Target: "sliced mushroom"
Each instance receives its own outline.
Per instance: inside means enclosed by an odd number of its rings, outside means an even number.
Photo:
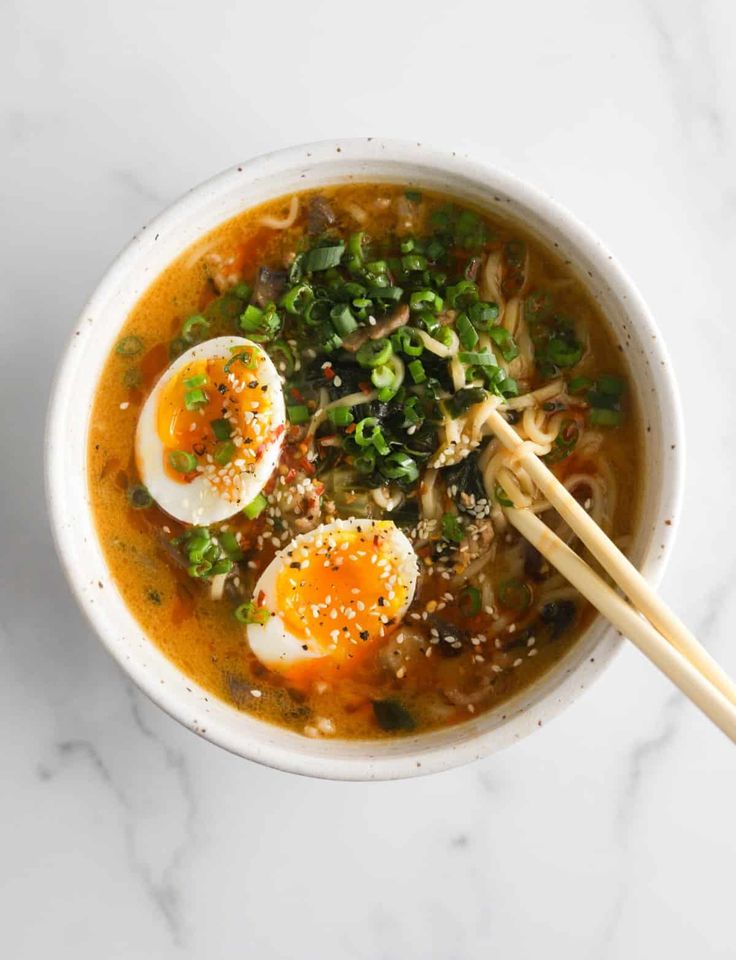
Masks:
[[[367,341],[386,337],[397,329],[405,325],[408,321],[410,313],[408,305],[400,304],[385,318],[372,325],[362,327],[349,335],[343,342],[343,348],[354,353]]]
[[[259,307],[264,307],[270,302],[277,302],[286,288],[288,281],[288,273],[284,270],[277,270],[264,266],[259,269],[254,286],[252,299]]]
[[[337,218],[335,213],[328,201],[322,195],[317,195],[309,201],[307,212],[307,228],[310,236],[315,236],[321,234],[336,222]]]

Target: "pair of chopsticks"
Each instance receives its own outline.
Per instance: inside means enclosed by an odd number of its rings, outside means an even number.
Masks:
[[[510,523],[592,604],[607,618],[620,633],[627,637],[699,708],[732,740],[736,743],[736,684],[701,645],[694,636],[652,589],[640,574],[563,485],[528,446],[495,408],[489,414],[486,424],[505,448],[514,453],[538,488],[580,539],[628,599],[628,603],[618,594],[528,508],[506,508],[504,512]]]

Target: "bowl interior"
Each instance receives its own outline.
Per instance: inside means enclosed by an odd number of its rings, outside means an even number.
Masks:
[[[526,735],[572,700],[606,664],[621,641],[600,617],[596,619],[566,657],[532,687],[497,708],[455,727],[393,741],[313,740],[258,720],[225,704],[179,672],[144,634],[131,615],[109,576],[92,521],[86,482],[86,443],[89,413],[101,369],[130,310],[147,287],[168,264],[205,233],[249,206],[295,190],[350,181],[400,182],[447,192],[521,224],[571,263],[601,307],[626,351],[644,427],[646,468],[639,525],[630,554],[650,581],[658,580],[672,538],[680,481],[681,442],[678,406],[663,344],[637,293],[601,245],[554,203],[512,178],[455,156],[438,155],[420,146],[366,140],[319,144],[269,155],[232,169],[191,192],[140,233],[112,266],[82,314],[61,367],[50,410],[47,443],[47,491],[59,552],[79,601],[109,650],[136,682],[156,702],[193,731],[242,756],[295,772],[346,779],[381,779],[430,772],[483,756]]]

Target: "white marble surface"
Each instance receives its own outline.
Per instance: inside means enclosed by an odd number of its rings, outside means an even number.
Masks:
[[[681,532],[663,591],[707,644],[736,674],[733,471],[736,333],[733,286],[736,257],[736,5],[727,0],[477,2],[263,3],[175,0],[109,2],[6,0],[0,6],[0,325],[0,523],[0,719],[3,747],[0,798],[0,955],[17,960],[50,956],[80,960],[321,957],[325,960],[400,960],[551,957],[565,960],[734,957],[733,864],[736,851],[736,756],[734,748],[630,649],[566,715],[514,749],[465,769],[414,782],[356,785],[300,780],[238,760],[187,733],[136,693],[98,643],[71,598],[53,553],[42,501],[42,430],[50,378],[76,314],[109,261],[139,226],[191,185],[240,159],[279,146],[337,135],[404,136],[469,150],[538,183],[571,208],[607,241],[641,286],[666,336],[680,382],[687,386],[688,478]]]

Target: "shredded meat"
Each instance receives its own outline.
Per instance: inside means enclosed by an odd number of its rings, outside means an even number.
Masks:
[[[356,352],[366,341],[378,339],[388,335],[406,324],[409,318],[409,307],[405,303],[396,307],[389,316],[372,326],[366,326],[354,331],[343,342],[343,347],[350,352]]]

